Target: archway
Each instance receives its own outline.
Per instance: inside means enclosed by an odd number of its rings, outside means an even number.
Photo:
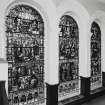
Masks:
[[[63,15],[60,20],[59,29],[60,27],[59,40],[59,82],[60,82],[58,91],[59,97],[59,98],[62,97],[69,98],[78,94],[79,94],[79,30],[78,25],[74,18],[68,15]]]
[[[10,105],[21,104],[31,104],[33,103],[40,104],[45,102],[45,98],[44,71],[44,22],[39,12],[35,9],[30,6],[23,4],[18,4],[20,5],[15,5],[14,7],[10,9],[6,17],[6,26],[7,44],[7,48],[6,46],[7,51],[8,71],[8,93],[9,103]]]
[[[94,21],[91,26],[91,34],[92,32],[91,41],[91,90],[97,89],[98,88],[102,86],[102,77],[101,62],[101,31],[100,27],[98,23]]]

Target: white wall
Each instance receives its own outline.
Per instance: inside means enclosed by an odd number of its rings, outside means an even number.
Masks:
[[[105,17],[104,19],[105,15],[105,11],[99,10],[95,12],[94,13],[91,17],[91,19],[90,23],[93,23],[91,22],[95,21],[99,24],[101,31],[101,41],[102,39],[101,44],[102,44],[101,47],[101,55],[102,53],[101,57],[102,55],[101,59],[101,63],[102,63],[101,67],[103,72],[105,72]],[[90,35],[90,37],[91,37],[91,36]]]
[[[1,69],[0,70],[0,80],[5,80],[7,85],[8,83],[8,63],[6,61],[6,41],[5,24],[5,17],[7,14],[10,8],[15,5],[20,3],[27,4],[33,7],[38,10],[42,17],[44,21],[45,25],[45,82],[49,83],[50,84],[57,84],[58,82],[58,63],[57,65],[58,59],[57,60],[58,53],[54,53],[58,50],[57,44],[58,46],[58,42],[56,36],[57,38],[56,34],[57,34],[56,28],[57,30],[56,25],[57,27],[56,22],[56,10],[55,5],[51,2],[53,1],[48,0],[46,3],[46,0],[29,0],[31,1],[27,0],[2,0],[2,3],[0,5],[0,17],[1,15],[0,20],[0,61],[1,59],[0,65]],[[6,89],[7,91],[8,87],[6,84]],[[5,65],[7,66],[4,66]]]
[[[5,79],[6,83],[6,91],[8,91],[8,85],[7,87],[8,83],[8,62],[7,64],[5,57],[6,59],[6,52],[5,49],[6,45],[5,41],[6,43],[5,34],[5,25],[4,27],[5,19],[5,10],[6,8],[12,0],[2,0],[0,4],[0,80],[2,81],[3,80],[4,81]]]
[[[87,49],[88,43],[88,30],[87,30],[89,18],[90,18],[88,13],[86,9],[80,4],[79,3],[74,1],[75,0],[66,0],[66,2],[64,1],[61,3],[60,4],[58,8],[57,9],[58,21],[64,13],[68,12],[69,14],[70,15],[75,19],[79,27],[79,70],[80,76],[89,77],[90,75],[90,73],[88,71],[88,59],[87,61],[88,53],[88,47]]]
[[[7,63],[2,61],[6,61],[6,48],[5,50],[6,45],[5,28],[5,15],[8,8],[9,10],[8,6],[12,7],[11,6],[16,2],[21,2],[32,5],[34,7],[39,11],[45,21],[45,30],[46,28],[45,35],[45,60],[45,81],[51,85],[56,84],[59,82],[59,77],[58,79],[59,72],[58,68],[59,58],[58,53],[59,55],[59,48],[58,43],[59,38],[58,36],[59,32],[59,28],[58,27],[59,21],[62,15],[66,13],[69,13],[69,15],[73,16],[77,22],[79,27],[79,35],[80,41],[79,46],[80,46],[79,50],[80,64],[79,71],[80,69],[80,76],[89,77],[90,75],[90,52],[90,40],[90,32],[91,18],[94,13],[99,10],[105,11],[105,4],[94,0],[15,0],[17,1],[11,0],[1,0],[0,7],[0,61],[1,59],[0,65],[1,69],[0,70],[0,80],[4,80],[9,81],[7,80],[8,74]],[[105,61],[104,58],[105,60],[104,53],[103,55],[103,61]],[[103,42],[105,42],[105,38],[103,36]],[[102,51],[105,52],[105,49]],[[7,66],[2,66],[5,65]],[[1,75],[3,74],[4,76]]]

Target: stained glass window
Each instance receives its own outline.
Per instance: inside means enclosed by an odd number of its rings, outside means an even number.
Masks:
[[[38,11],[31,7],[27,5],[16,5],[15,7],[11,8],[7,16],[6,17],[6,25],[7,45],[7,51],[8,71],[8,89],[9,93],[8,95],[9,105],[38,105],[42,103],[44,103],[45,93],[44,88],[45,90],[44,77],[44,23],[42,18]]]
[[[102,80],[101,65],[101,31],[99,25],[95,22],[92,23],[91,32],[92,33],[91,40],[91,90],[95,89],[101,86],[102,86]]]
[[[60,21],[59,28],[60,28],[59,39],[59,81],[60,83],[58,91],[59,97],[59,98],[62,97],[68,96],[68,98],[70,94],[72,96],[79,93],[79,33],[78,26],[76,22],[72,17],[68,15],[63,15]]]

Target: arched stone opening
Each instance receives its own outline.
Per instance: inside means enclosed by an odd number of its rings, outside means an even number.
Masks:
[[[80,85],[79,76],[79,30],[78,25],[75,19],[71,16],[67,14],[66,14],[62,16],[60,20],[59,26],[60,30],[59,35],[59,82],[60,84],[58,90],[59,99],[60,101],[62,97],[63,99],[68,97],[68,98],[72,97],[76,95],[79,95],[80,91],[79,88],[80,90],[79,86]]]
[[[91,63],[90,63],[91,80],[91,90],[95,90],[104,86],[105,86],[104,78],[105,70],[104,72],[105,66],[105,46],[104,48],[105,43],[104,38],[105,40],[105,34],[104,36],[105,30],[105,19],[104,21],[105,12],[100,10],[98,11],[96,11],[91,18],[90,27],[91,30],[89,30],[93,32],[90,33],[90,43],[91,43],[91,39],[93,36],[94,42],[96,42],[97,45],[95,45],[96,48],[93,47],[93,48],[97,53],[96,54],[97,57],[95,58],[97,58],[96,63],[93,63],[97,66],[93,66],[94,72],[94,74],[92,71],[92,62],[91,62],[92,58],[91,56],[95,54],[91,54],[90,59],[89,59]],[[92,29],[92,25],[93,23],[97,24],[93,26],[94,28]],[[96,74],[95,78],[94,75],[92,80],[92,77],[92,72],[95,76]],[[92,47],[90,47],[90,53],[92,51],[91,49]],[[97,35],[97,38],[95,38],[95,35]],[[91,46],[93,44],[89,45]]]
[[[7,41],[6,52],[8,64],[8,90],[9,104],[30,104],[34,103],[43,104],[45,103],[45,80],[44,82],[45,76],[45,70],[45,42],[44,44],[45,32],[44,21],[42,17],[38,11],[34,8],[29,5],[22,3],[23,4],[19,3],[21,4],[17,4],[11,8],[9,10],[6,16],[6,22],[5,20],[6,26],[6,35]]]
[[[102,87],[102,74],[101,61],[101,57],[102,59],[101,54],[101,31],[100,27],[96,21],[94,21],[91,26],[91,34],[92,32],[91,41],[91,45],[90,43],[91,47],[91,90],[98,89],[96,88]]]

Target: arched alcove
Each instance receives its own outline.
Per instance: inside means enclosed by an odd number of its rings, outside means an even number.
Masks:
[[[73,82],[71,82],[71,84],[70,83],[67,84],[66,82],[64,83],[63,81],[61,84],[59,84],[59,88],[61,88],[62,91],[61,93],[59,92],[60,89],[58,89],[58,99],[60,102],[61,100],[68,99],[68,98],[74,97],[74,96],[78,96],[78,95],[83,94],[83,93],[82,94],[80,89],[81,89],[81,79],[80,78],[83,77],[83,78],[88,78],[91,75],[89,74],[89,70],[88,70],[88,60],[87,59],[89,58],[87,56],[88,56],[88,48],[87,47],[88,46],[88,40],[87,39],[88,39],[88,34],[89,33],[87,27],[88,27],[89,15],[88,12],[84,6],[76,1],[73,1],[73,0],[70,1],[70,0],[67,0],[67,2],[64,2],[64,1],[60,3],[59,7],[58,7],[57,13],[58,15],[57,15],[57,19],[58,21],[57,23],[59,27],[59,23],[61,20],[60,20],[63,16],[67,15],[69,17],[73,18],[71,20],[73,19],[74,21],[73,21],[76,24],[75,27],[78,27],[74,29],[76,31],[73,34],[77,34],[78,37],[77,37],[76,41],[77,40],[76,46],[79,46],[75,50],[77,49],[78,52],[78,59],[77,59],[78,63],[76,63],[77,64],[77,67],[78,69],[75,69],[74,71],[77,71],[77,73],[75,72],[74,74],[76,74],[76,75],[78,79],[77,79],[76,80],[74,79],[74,81]],[[62,22],[62,24],[67,24],[67,27],[69,27],[68,24],[69,22],[66,22],[64,23]],[[61,31],[61,28],[58,29],[60,31],[58,32],[59,34],[58,35],[60,36],[60,33],[62,33],[60,32]],[[73,92],[72,89],[71,90],[72,86],[71,85],[73,83],[74,88],[73,88]],[[68,67],[67,65],[64,66],[66,67],[66,70]],[[68,52],[70,51],[70,47],[68,48],[69,49]],[[67,41],[65,40],[65,43],[67,43]],[[70,28],[73,24],[70,25]],[[83,16],[84,16],[84,19],[83,19]],[[69,30],[69,33],[71,30]],[[71,40],[74,40],[71,38]],[[66,60],[63,61],[66,62]],[[60,74],[59,74],[59,77],[60,77]],[[76,84],[76,87],[74,85]],[[64,50],[64,52],[66,51]],[[70,61],[72,61],[71,59]],[[74,84],[73,82],[75,82]],[[64,84],[63,86],[62,84]],[[82,13],[80,14],[80,13]],[[76,36],[74,35],[74,36]],[[69,39],[69,37],[68,38]],[[68,41],[68,42],[70,42]],[[68,44],[68,45],[70,45]],[[79,77],[81,77],[79,78]],[[72,5],[71,5],[72,4]],[[82,12],[81,12],[82,11]],[[66,39],[66,38],[65,39]],[[71,41],[72,42],[72,41]],[[66,54],[65,54],[66,55]],[[68,60],[69,61],[69,60]],[[75,61],[75,60],[74,60]],[[69,65],[69,64],[68,65]],[[76,67],[76,66],[75,66]],[[60,69],[60,68],[59,68]],[[72,70],[72,69],[71,69]],[[80,79],[80,80],[79,80]],[[70,81],[69,81],[70,82]],[[76,82],[75,82],[76,81]],[[61,87],[60,87],[61,86]],[[64,91],[63,91],[64,90]]]
[[[44,104],[45,102],[45,83],[44,81],[45,77],[44,73],[45,67],[45,42],[44,44],[45,32],[44,21],[40,13],[34,8],[29,5],[23,4],[20,3],[20,4],[15,5],[11,8],[9,10],[6,16],[6,22],[5,20],[6,26],[6,33],[7,43],[6,50],[8,65],[8,93],[9,103],[10,105],[19,104],[33,104],[31,103],[38,104]]]
[[[71,16],[67,14],[66,14],[62,16],[60,20],[59,26],[60,30],[59,35],[59,83],[60,83],[58,91],[59,96],[59,100],[63,99],[68,97],[69,98],[74,96],[78,94],[79,94],[79,86],[80,88],[79,79],[79,30],[78,25],[75,19]]]
[[[100,27],[96,21],[94,21],[91,26],[91,34],[92,32],[91,41],[91,90],[97,89],[98,88],[102,86],[102,74],[101,61],[102,57],[101,56],[101,31]]]
[[[91,46],[90,44],[91,47],[89,47],[92,48],[92,43],[91,42],[96,42],[96,44],[93,48],[93,52],[91,49],[90,50],[91,54],[90,59],[89,59],[91,63],[90,62],[90,66],[91,76],[92,76],[93,73],[95,75],[92,77],[91,78],[91,90],[94,90],[104,86],[104,78],[103,76],[105,75],[103,75],[105,71],[104,72],[105,68],[105,46],[104,48],[105,43],[104,38],[105,40],[105,34],[104,36],[105,30],[105,22],[104,18],[105,16],[105,12],[101,10],[94,12],[94,14],[92,15],[90,23],[91,23],[90,26],[91,31],[90,36],[90,42]],[[95,55],[91,53],[94,52],[96,51],[96,53],[95,54],[97,59],[96,60],[96,64],[95,62],[92,68],[92,64],[93,64],[91,60],[92,60],[92,55]],[[91,72],[95,70],[95,73]],[[95,63],[96,65],[94,68]],[[91,69],[93,68],[94,70]],[[97,38],[96,36],[97,34]],[[96,66],[96,70],[95,68]],[[96,25],[93,25],[94,24]],[[94,60],[93,61],[94,63]]]

